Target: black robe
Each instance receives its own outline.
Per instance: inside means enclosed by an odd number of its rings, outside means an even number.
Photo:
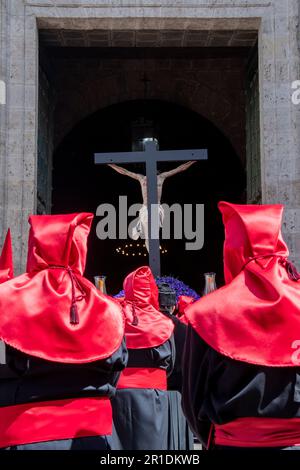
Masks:
[[[168,416],[169,412],[167,391],[150,388],[128,388],[126,389],[118,389],[112,401],[113,409],[114,430],[113,435],[113,447],[120,450],[168,450]],[[164,370],[168,373],[172,372],[175,355],[174,341],[172,337],[161,345],[157,347],[141,349],[128,349],[129,357],[127,367],[152,368],[159,368]]]
[[[206,448],[212,423],[221,425],[239,418],[253,417],[276,418],[300,418],[300,367],[271,367],[254,365],[234,360],[224,356],[214,350],[204,342],[190,325],[188,329],[184,354],[183,385],[183,410],[193,431]]]
[[[174,324],[174,335],[176,355],[173,370],[167,379],[168,389],[169,424],[168,429],[168,450],[193,450],[194,446],[194,438],[182,410],[182,399],[181,395],[182,389],[182,372],[183,364],[182,362],[187,326],[180,321],[175,315],[169,315],[164,312],[167,316],[171,318]]]
[[[6,347],[6,356],[7,364],[1,367],[0,374],[0,407],[27,403],[74,398],[93,397],[105,397],[112,398],[115,392],[115,388],[121,371],[126,365],[128,356],[124,340],[118,350],[111,356],[103,360],[82,364],[68,364],[53,362],[26,355],[10,347]],[[6,448],[8,450],[99,450],[111,449],[111,435],[103,436],[84,437],[18,445]]]

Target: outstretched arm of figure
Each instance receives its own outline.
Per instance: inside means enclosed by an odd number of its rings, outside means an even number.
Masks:
[[[117,172],[123,175],[125,175],[132,178],[137,180],[140,181],[140,180],[144,175],[132,172],[122,167],[115,164],[108,164],[108,166],[115,170]]]
[[[189,161],[169,171],[164,172],[159,175],[161,177],[159,178],[165,179],[178,173],[182,172],[186,170],[192,165],[197,162],[195,161]]]

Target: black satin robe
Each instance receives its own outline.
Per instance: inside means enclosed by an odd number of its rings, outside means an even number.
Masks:
[[[7,364],[0,367],[0,407],[26,403],[73,398],[94,397],[104,397],[112,398],[115,393],[115,388],[121,371],[126,366],[128,355],[124,340],[118,350],[111,356],[106,359],[84,364],[67,364],[52,362],[26,355],[10,347],[6,347],[6,356]],[[101,450],[111,449],[111,436],[95,436],[34,443],[28,443],[7,448],[7,450]]]
[[[187,326],[180,321],[175,315],[167,314],[164,312],[167,316],[171,318],[174,324],[174,336],[176,355],[173,369],[167,380],[168,386],[168,399],[169,415],[168,438],[168,450],[193,450],[194,446],[194,438],[182,410],[182,398],[181,394],[182,390],[182,381],[183,355]]]
[[[183,409],[192,430],[202,443],[207,446],[210,431],[211,423],[222,425],[238,418],[253,417],[286,418],[300,417],[300,367],[270,367],[254,365],[234,360],[220,354],[207,345],[189,325],[188,329],[183,360],[185,365],[183,372]]]
[[[112,401],[114,425],[113,440],[113,447],[120,450],[168,450],[168,434],[169,420],[168,393],[167,391],[150,388],[141,389],[133,388],[126,389],[118,389]],[[172,372],[175,355],[175,350],[173,336],[168,341],[157,347],[141,349],[128,349],[129,356],[128,363],[128,367],[151,368],[159,368],[164,370],[168,373]]]

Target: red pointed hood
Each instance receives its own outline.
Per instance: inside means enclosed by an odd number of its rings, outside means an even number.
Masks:
[[[29,220],[31,226],[29,239],[27,268],[28,272],[0,286],[0,338],[8,344],[28,354],[52,361],[70,363],[83,363],[103,359],[113,354],[120,346],[124,333],[124,321],[121,307],[116,301],[101,293],[82,275],[85,265],[87,246],[87,239],[94,215],[87,213],[45,216],[31,216]]]
[[[147,348],[159,346],[169,339],[173,332],[174,326],[172,321],[159,311],[158,290],[155,280],[149,267],[144,266],[129,274],[124,281],[124,285],[125,299],[123,303],[126,316],[126,325],[125,330],[127,347],[134,349]]]
[[[87,250],[87,239],[93,219],[93,215],[89,213],[77,213],[79,214],[49,215],[37,216],[33,215],[29,217],[30,230],[29,237],[27,267],[27,272],[33,272],[44,268],[49,265],[59,265],[70,266],[74,272],[83,275],[86,260]]]
[[[188,322],[185,316],[185,312],[186,308],[195,302],[195,299],[192,297],[184,295],[180,295],[178,299],[177,310],[178,312],[177,317],[182,323],[187,324]]]
[[[131,273],[125,278],[123,286],[126,300],[131,302],[135,302],[140,305],[149,305],[153,306],[157,310],[159,310],[158,293],[158,288],[156,284],[155,280],[149,267],[145,266],[137,269],[137,270]]]
[[[281,236],[281,228],[283,212],[283,205],[264,205],[260,206],[246,205],[236,205],[225,202],[220,202],[218,206],[222,214],[225,231],[224,254],[224,277],[227,284],[238,275],[249,258],[270,253],[276,253],[287,257],[289,253],[288,249]],[[265,266],[273,260],[270,258],[263,258],[256,261],[260,266]]]
[[[10,229],[8,229],[7,233],[2,250],[2,251],[0,259],[0,284],[12,278],[13,278],[14,274],[13,259],[12,247],[11,234]]]
[[[297,277],[291,278],[291,264],[287,261],[288,249],[282,238],[281,229],[283,206],[279,205],[244,206],[221,202],[219,206],[225,226],[224,267],[226,286],[202,298],[185,310],[185,316],[202,339],[218,352],[233,359],[254,364],[279,367],[300,365],[300,355],[298,351],[300,336],[300,281],[296,281]]]

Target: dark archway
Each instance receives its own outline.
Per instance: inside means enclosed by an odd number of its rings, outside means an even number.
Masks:
[[[184,251],[184,240],[172,240],[168,242],[168,254],[162,258],[162,274],[172,274],[199,290],[202,285],[202,274],[207,271],[215,271],[220,285],[223,277],[222,260],[223,228],[216,202],[223,200],[240,203],[245,201],[245,173],[241,161],[234,151],[228,139],[211,123],[194,112],[180,106],[160,101],[150,100],[148,101],[129,101],[100,110],[78,124],[65,138],[56,151],[54,157],[52,213],[60,213],[80,211],[90,211],[95,213],[98,205],[104,202],[118,205],[118,195],[127,195],[129,204],[141,202],[140,188],[138,182],[117,174],[107,167],[95,166],[93,162],[93,153],[100,152],[131,151],[131,128],[132,122],[141,116],[154,122],[161,150],[168,149],[208,148],[209,161],[196,163],[191,169],[166,181],[163,192],[162,203],[205,203],[205,241],[203,249],[199,251]],[[145,264],[146,258],[131,258],[118,255],[115,250],[120,243],[116,240],[97,240],[95,226],[100,219],[96,216],[89,241],[89,250],[86,275],[92,279],[93,275],[103,273],[108,275],[108,291],[113,294],[120,289],[125,275],[140,264]],[[175,167],[177,162],[162,165],[159,169],[164,170]],[[142,173],[144,170],[142,166],[134,165],[131,170]]]

